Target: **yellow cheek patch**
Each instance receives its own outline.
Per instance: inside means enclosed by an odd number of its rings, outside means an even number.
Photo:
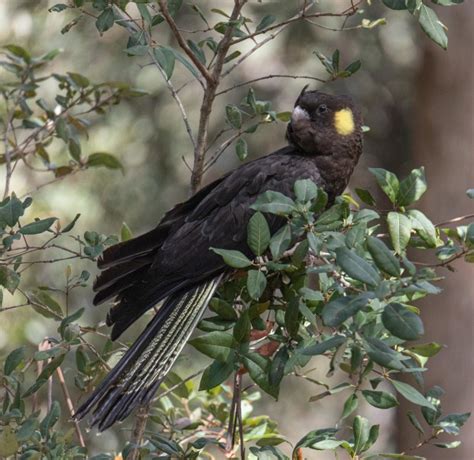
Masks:
[[[352,111],[348,108],[344,108],[334,113],[334,125],[338,134],[345,136],[352,134],[354,132],[355,126],[353,115]]]

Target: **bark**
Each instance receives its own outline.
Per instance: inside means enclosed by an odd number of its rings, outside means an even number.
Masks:
[[[416,166],[425,165],[429,188],[422,202],[422,209],[437,223],[456,216],[474,212],[474,202],[466,197],[465,190],[474,186],[474,88],[472,50],[474,43],[474,3],[467,2],[458,7],[444,8],[440,11],[442,19],[449,29],[449,50],[445,52],[426,40],[423,46],[422,64],[417,84],[417,99],[415,105],[414,162]],[[467,412],[474,409],[473,372],[474,326],[474,265],[458,261],[456,274],[445,270],[446,281],[442,282],[443,293],[420,303],[427,333],[424,341],[435,341],[445,344],[449,347],[432,359],[430,369],[425,376],[427,389],[438,383],[447,391],[443,406],[444,412]],[[474,451],[473,420],[466,424],[460,438],[463,443],[458,449],[451,451],[434,447],[427,447],[415,452],[432,460],[445,459],[472,460]],[[399,445],[402,450],[417,444],[417,437],[414,428],[409,424],[405,415],[408,405],[404,404],[399,413]]]

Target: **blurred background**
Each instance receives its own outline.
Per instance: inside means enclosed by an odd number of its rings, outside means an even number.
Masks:
[[[324,91],[350,94],[359,103],[370,131],[365,135],[365,152],[350,185],[377,191],[367,167],[382,167],[403,175],[415,167],[425,166],[429,189],[422,201],[422,209],[436,222],[473,212],[472,203],[465,195],[465,190],[474,186],[474,96],[472,48],[474,44],[474,4],[468,1],[460,7],[443,9],[441,17],[449,30],[449,51],[444,51],[424,36],[410,16],[375,4],[370,10],[373,19],[386,18],[387,24],[370,30],[362,29],[337,32],[306,23],[291,26],[237,69],[223,84],[223,88],[267,74],[278,73],[306,74],[326,78],[325,71],[311,51],[317,50],[330,55],[337,47],[346,65],[360,58],[363,67],[351,78],[324,85]],[[54,209],[54,215],[68,222],[77,212],[82,214],[76,230],[94,229],[102,233],[117,233],[125,220],[135,235],[154,226],[166,210],[188,196],[190,173],[182,157],[192,164],[192,148],[175,104],[156,69],[140,59],[125,55],[126,33],[117,26],[100,38],[93,21],[82,20],[66,35],[61,30],[74,13],[59,14],[47,11],[57,1],[37,0],[0,0],[0,45],[16,43],[38,55],[59,47],[63,53],[51,63],[53,72],[81,72],[93,81],[120,80],[147,91],[149,96],[123,102],[91,126],[89,138],[83,142],[83,152],[108,151],[120,158],[125,167],[125,174],[108,170],[89,170],[39,190],[35,199],[35,212],[46,214]],[[449,412],[464,412],[474,407],[473,363],[474,265],[460,263],[459,270],[442,282],[443,293],[422,305],[428,341],[435,340],[449,346],[431,361],[431,369],[426,378],[428,387],[438,383],[449,392],[444,407]],[[343,400],[306,404],[315,388],[296,380],[288,385],[278,403],[262,400],[266,410],[280,421],[281,431],[294,441],[311,428],[322,427],[337,420]],[[12,349],[25,341],[35,346],[48,334],[53,334],[42,317],[31,311],[1,312],[0,349]],[[392,412],[374,410],[368,414],[372,422],[385,423],[384,438],[378,441],[377,450],[414,445],[416,434],[404,417]],[[289,111],[306,80],[270,79],[252,85],[259,99],[271,100],[276,111]],[[261,127],[255,135],[248,137],[250,160],[284,146],[284,124],[279,122]],[[474,449],[473,421],[467,424],[462,436],[463,446],[454,451],[434,450],[419,452],[431,460],[444,459],[471,460]],[[226,103],[238,104],[247,93],[247,87],[220,95],[212,117],[211,131],[222,125]],[[45,177],[26,170],[14,175],[13,189],[21,196],[46,182]],[[231,147],[207,173],[204,182],[209,182],[238,165],[239,160]],[[123,427],[110,430],[94,441],[93,450],[118,450],[124,434]],[[199,103],[196,82],[181,92],[192,126],[196,127]],[[247,8],[261,15],[278,7],[283,14],[296,9],[301,2],[280,1],[248,4]],[[106,308],[91,309],[91,293],[83,290],[74,297],[75,305],[87,307],[88,319],[97,321],[105,316]],[[37,284],[54,284],[54,277],[62,275],[64,267],[55,270],[31,272]],[[197,16],[187,7],[180,16],[183,27],[196,28]],[[344,0],[321,1],[321,9],[340,8],[349,3]],[[200,368],[189,356],[179,363],[185,369]],[[219,2],[219,8],[227,8],[231,3],[227,0]],[[213,2],[202,1],[198,4],[204,9]],[[170,39],[166,34],[159,40],[166,45]],[[311,89],[321,87],[310,81]],[[334,26],[330,21],[324,21],[326,27]],[[127,337],[134,337],[133,327]]]

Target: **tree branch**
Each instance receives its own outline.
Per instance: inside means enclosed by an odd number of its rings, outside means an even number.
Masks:
[[[201,106],[197,142],[194,154],[194,159],[193,170],[191,178],[191,194],[195,193],[199,188],[201,184],[204,171],[204,164],[207,145],[208,129],[210,116],[217,89],[221,78],[222,70],[227,52],[231,44],[234,28],[232,24],[239,16],[242,8],[247,0],[235,0],[232,12],[228,22],[228,26],[220,43],[217,50],[215,62],[212,73],[212,78],[208,79]]]
[[[264,80],[276,78],[304,79],[312,80],[317,81],[321,83],[326,83],[326,80],[321,79],[316,77],[303,75],[278,74],[272,74],[252,79],[235,85],[227,88],[221,91],[216,93],[216,96],[218,96],[226,93],[243,86],[249,85],[249,84]]]
[[[147,421],[150,407],[151,405],[147,404],[142,406],[137,410],[135,423],[132,436],[130,442],[134,446],[128,455],[127,454],[126,460],[138,460],[140,457],[140,446],[142,442],[145,431]]]

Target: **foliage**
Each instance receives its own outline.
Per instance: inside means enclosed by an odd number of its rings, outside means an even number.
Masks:
[[[300,458],[303,449],[338,451],[340,458],[422,458],[403,453],[372,454],[380,429],[356,413],[361,400],[383,411],[397,406],[403,397],[417,407],[406,416],[421,436],[416,448],[428,443],[445,448],[457,447],[460,441],[446,442],[439,435],[458,435],[469,414],[442,414],[440,402],[443,391],[438,387],[424,389],[423,376],[428,360],[442,350],[440,343],[411,343],[422,338],[424,329],[415,300],[439,293],[437,269],[449,268],[456,258],[474,262],[474,224],[455,226],[456,220],[437,226],[412,205],[427,191],[423,168],[415,170],[402,180],[384,169],[371,169],[374,178],[392,205],[388,212],[367,190],[355,189],[359,200],[346,194],[326,211],[327,196],[310,181],[297,181],[292,198],[270,191],[258,198],[248,228],[248,244],[254,256],[212,247],[237,272],[223,285],[209,307],[213,314],[198,325],[204,333],[191,341],[192,346],[212,360],[203,371],[185,378],[171,372],[151,407],[148,419],[150,431],[135,437],[120,450],[122,458],[198,458],[248,448],[249,458],[270,459]],[[57,332],[35,348],[26,345],[4,353],[0,381],[0,456],[27,459],[86,458],[89,437],[70,418],[78,399],[90,393],[128,345],[109,341],[103,324],[87,324],[83,304],[71,303],[71,292],[90,286],[89,269],[105,247],[120,239],[91,230],[75,232],[79,214],[69,223],[42,212],[32,199],[37,189],[97,166],[123,171],[120,161],[108,152],[83,152],[89,127],[125,98],[144,95],[141,91],[119,82],[93,83],[83,74],[46,72],[58,50],[36,57],[18,45],[5,45],[0,63],[9,78],[0,84],[0,104],[5,184],[0,209],[0,313],[30,307],[54,326]],[[236,0],[232,13],[177,1],[73,0],[50,7],[51,14],[62,13],[68,18],[61,32],[66,33],[82,21],[92,20],[100,35],[121,29],[126,57],[155,66],[176,102],[194,150],[191,187],[197,190],[203,175],[231,145],[242,162],[248,155],[247,139],[263,124],[289,121],[290,112],[278,112],[251,88],[252,81],[270,78],[294,78],[294,75],[268,75],[221,89],[219,83],[264,44],[294,22],[340,18],[342,28],[372,29],[385,23],[384,17],[374,19],[357,1],[342,11],[319,11],[316,2],[309,1],[290,18],[241,12],[245,2]],[[316,385],[311,404],[333,395],[346,395],[336,427],[316,427],[291,444],[267,415],[254,415],[254,404],[263,392],[278,400],[281,385],[289,378],[304,379]],[[386,7],[411,13],[431,39],[444,48],[448,45],[444,27],[426,1],[383,1]],[[192,127],[178,94],[190,81],[175,87],[177,77],[189,79],[204,90],[198,129]],[[345,62],[338,49],[328,55],[311,49],[328,74],[328,81],[349,77],[361,67],[361,61]],[[13,191],[12,177],[20,169],[47,179],[25,196],[18,197]],[[202,26],[185,41],[175,23],[184,12],[193,13]],[[27,275],[36,270],[50,270],[58,265],[65,270],[52,286],[44,286]],[[243,86],[250,86],[243,101],[214,108],[214,98]],[[225,123],[212,139],[206,139],[210,114],[216,112]],[[269,232],[266,215],[277,214],[287,223],[274,235]],[[312,363],[327,370],[327,380],[316,380],[310,376]],[[422,264],[417,262],[419,251],[428,251],[437,261]],[[179,45],[171,46],[162,36],[167,25]],[[123,224],[120,240],[130,239],[131,230]],[[44,97],[44,88],[55,86],[55,98]],[[92,459],[113,459],[116,454],[103,452]],[[439,6],[449,6],[462,1],[432,1]],[[308,75],[299,78],[322,81]],[[248,53],[242,45],[254,46]]]

